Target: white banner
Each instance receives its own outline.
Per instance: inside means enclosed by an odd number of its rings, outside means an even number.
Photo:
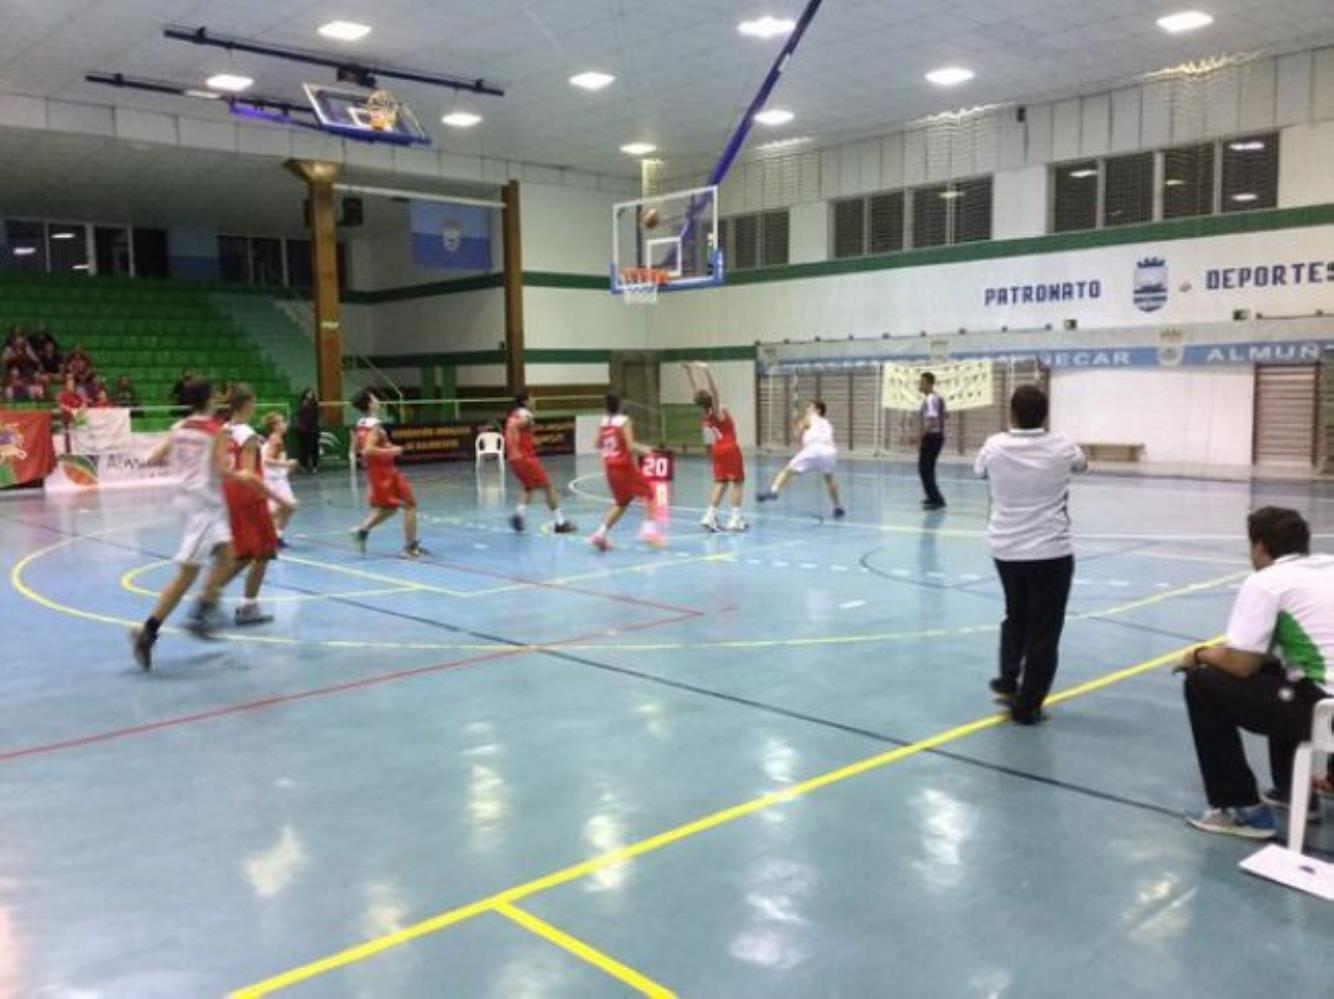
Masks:
[[[72,430],[72,449],[76,454],[97,455],[131,451],[131,410],[119,408],[89,408],[84,410]]]
[[[44,481],[44,489],[53,494],[80,492],[108,488],[173,486],[178,482],[166,465],[148,465],[145,459],[166,434],[132,434],[126,449],[100,454],[59,454],[57,469]]]
[[[883,374],[883,407],[887,409],[917,411],[923,402],[918,382],[922,373],[928,371],[936,376],[935,390],[945,401],[947,412],[981,408],[992,404],[994,400],[993,362],[988,360],[969,361],[915,365],[909,364],[885,364]]]

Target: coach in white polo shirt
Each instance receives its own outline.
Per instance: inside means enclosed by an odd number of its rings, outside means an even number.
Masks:
[[[1053,682],[1058,663],[1058,651],[1074,569],[1073,546],[1067,504],[1071,475],[1088,467],[1083,451],[1066,436],[1044,430],[1049,405],[1045,393],[1034,384],[1016,388],[1010,403],[1011,431],[989,437],[975,461],[975,472],[988,480],[992,500],[986,536],[1005,592],[1005,617],[1001,633],[999,674],[989,685],[1000,700],[1011,705],[1012,720],[1029,726],[1043,719],[1041,708]]]
[[[1234,604],[1223,644],[1193,650],[1179,668],[1186,673],[1185,698],[1209,808],[1187,820],[1200,830],[1257,839],[1272,837],[1276,824],[1270,805],[1286,806],[1289,795],[1293,760],[1298,743],[1310,738],[1314,705],[1334,692],[1334,556],[1310,554],[1310,528],[1298,512],[1267,506],[1252,513],[1247,521],[1251,560],[1256,571],[1244,582]],[[1273,788],[1262,796],[1245,758],[1241,729],[1268,737]]]

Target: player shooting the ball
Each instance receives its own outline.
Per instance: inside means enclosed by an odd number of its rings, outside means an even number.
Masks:
[[[721,402],[719,391],[707,364],[687,361],[684,365],[695,403],[700,408],[704,440],[711,453],[714,482],[709,495],[708,507],[701,522],[702,528],[713,533],[722,530],[717,521],[718,507],[726,491],[730,490],[731,513],[726,526],[727,531],[743,531],[748,528],[741,511],[745,482],[744,460],[739,446],[736,424],[730,412]],[[703,384],[696,383],[697,372]]]

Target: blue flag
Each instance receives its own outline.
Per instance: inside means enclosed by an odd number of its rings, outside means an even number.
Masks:
[[[410,205],[410,214],[414,262],[420,266],[490,272],[492,266],[491,249],[491,209],[473,206],[434,202],[413,201]]]

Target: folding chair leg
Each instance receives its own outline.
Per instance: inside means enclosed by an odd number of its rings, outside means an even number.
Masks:
[[[1298,748],[1295,755],[1290,789],[1289,810],[1288,850],[1299,854],[1303,851],[1311,789],[1313,758],[1314,753],[1312,743],[1304,742]]]

